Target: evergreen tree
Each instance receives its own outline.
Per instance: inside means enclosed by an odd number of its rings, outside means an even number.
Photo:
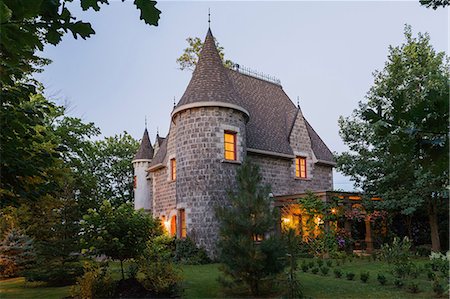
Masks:
[[[223,284],[227,284],[231,286],[244,284],[249,287],[252,295],[259,295],[261,290],[261,282],[269,280],[282,271],[285,265],[285,255],[283,243],[271,233],[275,227],[278,214],[272,207],[272,200],[269,195],[270,187],[261,185],[261,178],[258,167],[248,162],[244,162],[237,172],[237,192],[229,192],[230,205],[217,208],[216,213],[220,223],[219,256],[222,263],[221,269],[226,277],[220,279]]]
[[[0,277],[14,277],[20,275],[22,271],[29,267],[32,262],[33,262],[35,257],[32,239],[25,235],[19,230],[13,228],[8,232],[4,238],[0,243]]]

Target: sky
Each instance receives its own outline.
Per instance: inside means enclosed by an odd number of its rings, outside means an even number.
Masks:
[[[208,8],[211,12],[211,30],[224,50],[226,59],[278,78],[288,96],[296,103],[298,96],[303,114],[333,152],[340,153],[348,149],[339,136],[338,117],[349,116],[373,84],[373,71],[382,69],[387,59],[389,45],[397,46],[404,42],[404,25],[411,24],[414,35],[418,32],[429,32],[434,50],[449,52],[449,8],[434,10],[420,6],[419,1],[291,1],[287,2],[251,1],[210,2],[206,1],[161,1],[156,5],[162,12],[158,27],[149,26],[139,19],[139,12],[132,3],[110,0],[111,4],[102,6],[99,12],[81,10],[78,2],[72,3],[73,14],[79,19],[91,23],[97,34],[87,40],[75,39],[68,33],[58,46],[47,45],[41,55],[54,61],[36,76],[45,86],[47,94],[59,104],[69,105],[69,115],[79,117],[86,122],[94,122],[101,130],[103,136],[110,136],[126,131],[137,139],[142,138],[146,118],[152,143],[158,130],[161,137],[167,134],[174,100],[180,100],[191,77],[191,72],[179,70],[176,60],[187,46],[186,37],[200,37],[203,41],[208,28]],[[355,188],[349,178],[334,172],[334,188],[350,191]]]

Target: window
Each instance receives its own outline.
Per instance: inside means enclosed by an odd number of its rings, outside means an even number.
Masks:
[[[176,161],[174,158],[170,160],[171,176],[171,180],[175,180],[176,178]]]
[[[135,190],[137,187],[137,176],[134,176],[133,179],[133,186]]]
[[[180,209],[179,212],[180,229],[180,233],[179,234],[180,238],[186,238],[187,229],[186,228],[186,216],[185,211],[184,209]]]
[[[236,134],[235,132],[225,131],[224,136],[224,156],[226,160],[237,160],[236,149]]]
[[[304,157],[296,157],[296,164],[295,162],[296,168],[296,177],[301,178],[305,178],[307,177],[306,162],[306,158]]]
[[[177,219],[176,215],[175,215],[171,217],[170,228],[170,235],[172,236],[176,236],[177,228],[177,221],[176,221]]]

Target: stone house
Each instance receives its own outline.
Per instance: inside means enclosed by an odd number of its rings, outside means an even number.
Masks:
[[[233,188],[237,169],[245,158],[259,165],[264,184],[270,184],[274,198],[303,193],[307,190],[318,191],[332,190],[333,184],[332,168],[336,165],[332,153],[304,117],[300,108],[293,103],[277,81],[262,78],[238,68],[230,69],[223,66],[210,29],[208,30],[198,62],[191,79],[183,95],[171,113],[169,132],[164,139],[157,135],[153,147],[146,129],[138,152],[133,161],[135,172],[135,209],[143,208],[163,220],[168,232],[180,238],[190,236],[199,245],[205,247],[213,256],[218,234],[218,224],[214,210],[215,206],[227,204],[227,191]]]

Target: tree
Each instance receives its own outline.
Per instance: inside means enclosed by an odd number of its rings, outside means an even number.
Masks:
[[[282,271],[286,263],[284,246],[280,239],[271,234],[275,227],[276,222],[279,218],[276,212],[272,207],[272,200],[269,196],[271,189],[267,186],[261,186],[261,177],[258,167],[247,161],[237,170],[237,193],[229,192],[230,205],[218,207],[216,212],[220,225],[220,236],[218,244],[219,256],[222,263],[221,271],[232,280],[231,285],[243,283],[248,286],[253,295],[259,295],[262,281],[270,278]],[[223,284],[229,284],[228,280],[222,279]]]
[[[33,240],[27,236],[17,229],[11,229],[6,235],[4,239],[0,243],[0,277],[15,277],[21,274],[25,269],[29,267],[34,260],[35,256],[33,245]]]
[[[410,215],[422,209],[428,212],[432,246],[433,251],[439,251],[440,247],[438,219],[440,207],[445,207],[448,203],[448,158],[449,145],[448,134],[449,106],[449,65],[444,53],[436,53],[430,44],[430,35],[418,33],[418,37],[412,37],[411,26],[405,26],[405,43],[400,46],[390,47],[388,59],[383,70],[376,72],[374,85],[367,94],[366,101],[361,102],[351,117],[339,118],[340,135],[352,151],[342,153],[338,158],[338,169],[347,175],[351,176],[355,183],[370,195],[380,196],[384,199],[378,203],[379,207],[393,211],[399,211],[405,215]],[[449,217],[445,210],[444,216]]]
[[[192,38],[193,37],[189,37],[185,40],[188,42],[189,46],[184,49],[183,53],[176,61],[179,66],[179,70],[186,70],[193,71],[197,63],[203,44],[200,38],[196,37]],[[233,67],[233,62],[230,60],[225,60],[224,55],[224,51],[223,53],[224,48],[220,46],[217,40],[215,39],[216,46],[220,56],[225,66],[229,68]]]
[[[116,135],[112,137],[108,137],[103,140],[97,141],[93,144],[93,156],[90,164],[92,173],[95,177],[97,181],[96,197],[101,201],[107,199],[114,205],[119,206],[120,204],[133,201],[133,167],[131,162],[139,146],[139,142],[126,132],[122,134]]]
[[[19,81],[37,70],[48,61],[36,55],[36,51],[42,51],[45,44],[57,45],[61,40],[63,35],[70,31],[75,38],[80,37],[85,39],[96,33],[89,23],[80,21],[73,16],[69,5],[72,0],[39,0],[33,1],[19,0],[0,0],[0,24],[2,29],[0,33],[0,50],[1,60],[0,79],[3,84],[10,84]],[[147,24],[157,26],[160,12],[155,6],[157,1],[145,0],[134,0],[134,4],[141,11],[140,18]],[[96,11],[100,10],[100,4],[109,4],[109,0],[80,0],[82,10],[94,9]]]
[[[432,7],[435,11],[438,7],[443,7],[443,8],[449,5],[450,5],[450,1],[448,0],[420,0],[420,4],[427,7],[428,8]]]
[[[135,258],[142,254],[146,246],[146,242],[151,238],[162,234],[162,229],[160,223],[142,210],[135,210],[131,204],[123,204],[118,207],[113,207],[109,201],[104,201],[98,210],[94,209],[90,209],[87,214],[83,217],[81,234],[82,236],[83,252],[93,255],[105,255],[113,259],[119,260],[121,264],[122,279],[124,280],[123,261],[128,259]]]

